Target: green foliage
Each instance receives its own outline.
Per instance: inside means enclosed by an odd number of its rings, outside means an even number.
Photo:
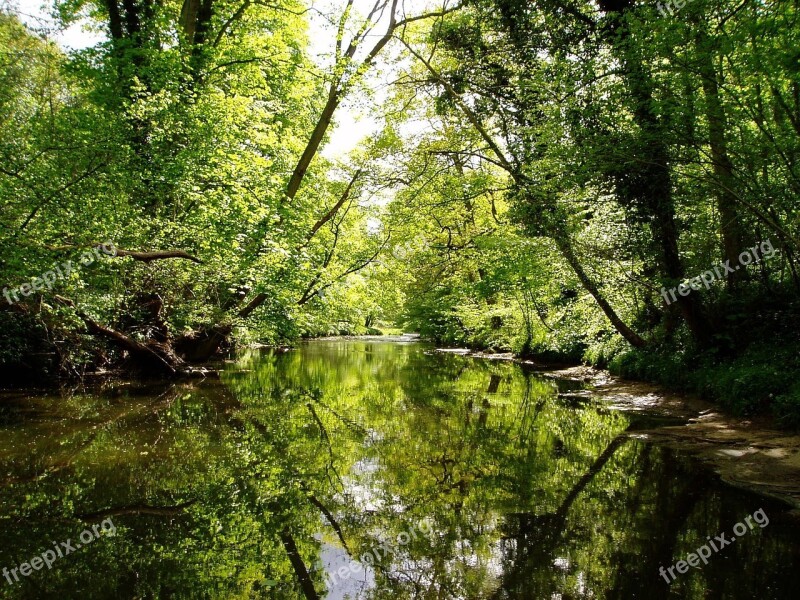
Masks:
[[[214,0],[208,19],[176,1],[141,8],[137,3],[68,0],[54,5],[63,25],[85,16],[109,34],[102,44],[68,53],[29,31],[12,14],[0,13],[0,244],[0,279],[15,287],[104,240],[128,250],[178,250],[199,258],[140,261],[124,256],[81,269],[21,303],[24,318],[9,335],[3,360],[23,360],[35,350],[57,354],[60,374],[119,363],[127,355],[118,342],[99,348],[85,328],[92,319],[137,342],[172,348],[214,330],[230,332],[220,344],[289,343],[300,338],[410,328],[437,342],[508,351],[549,360],[581,360],[707,393],[740,414],[759,411],[778,399],[782,416],[794,395],[764,366],[769,335],[785,368],[794,369],[789,331],[796,326],[800,285],[797,62],[796,7],[787,1],[742,7],[732,0],[697,0],[683,8],[680,19],[661,17],[654,6],[639,4],[622,11],[579,1],[572,9],[520,0],[468,0],[442,14],[412,20],[368,51],[381,26],[348,5],[329,17],[328,40],[310,40],[309,7],[297,0],[257,3]],[[341,108],[371,105],[377,129],[346,157],[321,154]],[[766,240],[776,253],[671,303],[661,293]],[[327,42],[330,55],[312,57]]]
[[[799,347],[796,343],[777,350],[771,343],[751,344],[740,356],[731,357],[685,351],[681,352],[667,346],[662,347],[658,352],[622,351],[608,365],[612,373],[628,378],[654,381],[671,388],[699,394],[718,403],[733,414],[743,416],[770,412],[782,426],[796,427],[800,406],[798,401],[796,379],[800,371],[800,363],[797,359]]]
[[[58,374],[53,372],[58,366],[51,360],[47,359],[48,344],[46,330],[35,316],[15,314],[7,310],[0,310],[0,375],[7,382],[24,381],[34,375],[42,372],[52,376]]]

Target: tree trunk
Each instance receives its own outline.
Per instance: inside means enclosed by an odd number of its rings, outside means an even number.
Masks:
[[[593,297],[598,305],[620,335],[636,348],[644,348],[648,343],[622,321],[622,320],[600,292],[597,286],[588,275],[575,254],[570,242],[565,235],[558,235],[553,238],[558,248],[585,288]]]
[[[213,357],[219,350],[222,345],[227,341],[232,329],[231,325],[219,325],[206,329],[201,329],[192,332],[178,339],[175,344],[175,350],[185,361],[192,363],[202,363],[207,361]]]
[[[606,41],[625,68],[624,78],[633,102],[633,113],[634,121],[640,129],[643,148],[647,161],[641,168],[640,175],[648,184],[646,189],[639,191],[636,199],[647,212],[650,227],[661,265],[662,271],[668,280],[676,285],[685,280],[685,273],[680,257],[678,241],[679,237],[675,214],[669,163],[669,154],[666,146],[667,132],[663,124],[654,111],[653,81],[634,49],[634,42],[626,25],[624,14],[634,5],[633,0],[621,0],[612,8],[604,8],[610,19],[604,30]],[[680,310],[695,340],[702,346],[707,345],[710,339],[711,328],[703,313],[700,297],[696,294],[677,297]]]
[[[297,193],[308,169],[320,146],[331,123],[334,114],[340,103],[338,82],[333,82],[330,87],[327,102],[319,118],[300,159],[294,170],[287,186],[286,195],[289,200],[293,200]]]
[[[734,192],[733,164],[728,153],[726,137],[727,125],[727,115],[720,99],[718,77],[713,61],[713,51],[712,42],[704,28],[705,24],[697,21],[696,46],[700,72],[706,103],[705,108],[713,172],[716,179],[716,190],[724,257],[732,264],[736,264],[744,242],[743,230]],[[747,270],[741,269],[729,274],[727,281],[728,288],[733,289],[742,281],[747,278]]]

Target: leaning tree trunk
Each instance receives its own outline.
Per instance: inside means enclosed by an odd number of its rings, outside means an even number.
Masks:
[[[600,291],[596,283],[591,279],[575,254],[571,244],[565,235],[558,235],[553,238],[559,250],[582,284],[586,291],[590,293],[606,316],[619,334],[634,347],[641,348],[646,346],[647,342],[627,325],[619,316]]]
[[[85,324],[90,334],[107,339],[127,354],[136,367],[149,374],[172,376],[181,374],[184,369],[183,361],[175,355],[169,341],[161,342],[152,341],[140,342],[120,331],[100,324],[80,310],[76,309],[75,313]],[[56,295],[55,300],[63,305],[75,308],[75,304],[70,300]]]
[[[634,0],[621,0],[617,2],[601,2],[601,8],[609,18],[603,29],[604,38],[624,67],[625,72],[623,76],[633,102],[633,118],[641,132],[641,137],[648,161],[641,169],[640,175],[649,184],[646,190],[640,191],[636,199],[647,212],[662,271],[668,280],[677,284],[686,278],[679,251],[679,237],[672,189],[666,129],[654,110],[655,102],[651,75],[645,68],[642,57],[637,54],[626,20],[626,14],[634,5]],[[701,300],[696,293],[677,297],[680,310],[695,340],[701,345],[707,345],[711,336],[711,328],[703,312]]]

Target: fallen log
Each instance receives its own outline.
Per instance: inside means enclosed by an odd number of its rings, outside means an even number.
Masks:
[[[63,305],[75,308],[75,313],[85,324],[90,333],[108,339],[124,350],[128,352],[138,361],[158,373],[163,373],[174,376],[183,370],[183,362],[171,350],[168,345],[154,342],[142,343],[112,328],[101,325],[77,308],[72,300],[56,295],[55,300]]]

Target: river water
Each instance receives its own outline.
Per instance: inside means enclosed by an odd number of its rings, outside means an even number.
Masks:
[[[575,393],[582,384],[524,370],[520,365],[436,352],[424,343],[338,340],[310,342],[290,351],[249,351],[229,363],[219,379],[155,385],[110,383],[54,395],[4,393],[0,398],[0,570],[0,598],[310,598],[619,599],[642,598],[797,599],[800,595],[800,527],[782,504],[726,486],[690,455],[651,443],[641,432],[662,422],[651,416],[613,411],[602,400]],[[710,556],[674,567],[705,545]],[[709,544],[721,535],[731,542],[713,552]]]

